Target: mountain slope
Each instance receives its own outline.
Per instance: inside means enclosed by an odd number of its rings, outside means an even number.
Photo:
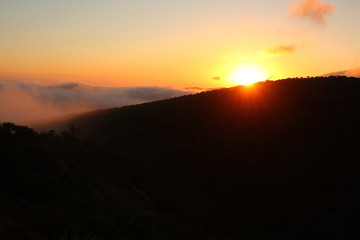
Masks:
[[[105,112],[76,122],[87,133],[92,132],[96,138],[101,139],[113,159],[121,159],[129,179],[142,189],[160,200],[170,204],[169,208],[185,215],[190,215],[216,232],[235,232],[236,238],[246,236],[251,228],[261,237],[282,234],[285,239],[294,234],[300,236],[305,233],[316,232],[341,235],[349,232],[359,211],[357,184],[358,184],[360,116],[359,112],[360,100],[360,79],[336,78],[311,78],[309,79],[292,79],[275,82],[260,83],[251,87],[239,87],[204,93],[196,95]],[[260,226],[263,232],[258,232]]]
[[[66,158],[66,162],[75,163],[78,177],[90,172],[97,183],[105,199],[120,200],[115,195],[127,192],[139,196],[139,205],[146,204],[166,233],[151,229],[152,234],[142,238],[134,235],[132,239],[176,239],[218,239],[299,239],[321,237],[332,239],[342,239],[358,234],[356,222],[360,211],[359,172],[360,94],[360,79],[340,77],[323,78],[289,79],[280,81],[259,83],[249,87],[244,86],[218,90],[156,102],[85,114],[65,122],[57,123],[57,127],[62,128],[73,122],[80,130],[76,146],[63,146],[73,151]]]

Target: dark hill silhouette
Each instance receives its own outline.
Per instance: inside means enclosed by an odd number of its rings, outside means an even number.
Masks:
[[[9,228],[22,229],[27,234],[36,234],[41,237],[60,236],[74,227],[83,239],[88,239],[86,234],[107,239],[191,239],[311,239],[323,237],[330,239],[348,239],[358,236],[358,221],[360,206],[359,176],[360,118],[360,79],[342,77],[299,78],[257,83],[250,87],[244,86],[210,91],[188,96],[138,105],[89,113],[46,127],[61,129],[73,122],[68,131],[58,137],[52,132],[43,135],[33,132],[25,137],[7,130],[3,141],[6,147],[6,159],[12,158],[14,152],[19,152],[13,174],[7,173],[12,186],[0,200],[13,207],[3,213],[1,220],[8,224],[2,234],[9,234]],[[59,218],[28,213],[26,209],[35,205],[42,209],[59,214],[58,209],[69,212],[56,227],[45,230],[33,222],[24,222],[24,215],[28,218],[52,219],[55,223]],[[37,174],[27,191],[17,196],[14,189],[25,180],[18,180],[22,172],[26,172],[24,179],[32,179],[32,174]],[[31,159],[42,159],[28,163],[23,159],[29,150],[32,155]],[[66,198],[70,193],[76,203],[67,205]],[[27,205],[9,203],[9,199],[19,201],[25,201]],[[74,217],[79,218],[70,225],[64,224]],[[84,203],[84,210],[78,212],[79,202]],[[26,164],[32,165],[30,172],[24,171]],[[45,169],[49,170],[43,174],[36,173]],[[34,200],[26,194],[35,194]],[[111,223],[107,230],[104,223]],[[106,216],[99,220],[97,215]]]

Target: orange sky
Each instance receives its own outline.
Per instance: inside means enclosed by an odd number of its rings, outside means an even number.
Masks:
[[[211,88],[218,87],[227,87],[233,85],[228,80],[232,73],[244,65],[251,64],[257,66],[274,79],[299,76],[318,75],[360,67],[360,32],[356,26],[360,19],[355,9],[360,9],[360,1],[326,0],[322,1],[314,0],[290,1],[282,0],[270,1],[266,0],[244,1],[227,0],[219,1],[212,0],[186,1],[177,0],[171,1],[158,0],[150,1],[140,0],[129,2],[109,0],[74,1],[66,0],[57,2],[41,0],[28,1],[14,0],[1,3],[0,12],[0,31],[2,35],[0,41],[0,78],[10,78],[51,83],[75,81],[98,86],[156,86],[180,88],[193,87]]]

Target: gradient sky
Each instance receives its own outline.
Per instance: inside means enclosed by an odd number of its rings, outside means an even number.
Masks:
[[[130,1],[116,0],[0,0],[0,71],[3,77],[8,78],[19,76],[23,79],[54,81],[73,81],[102,86],[156,86],[180,88],[193,87],[213,88],[230,86],[227,80],[231,72],[243,65],[252,64],[258,66],[275,79],[298,76],[311,76],[346,70],[357,69],[360,65],[360,29],[359,0],[235,0],[134,0]],[[293,4],[299,7],[308,8],[310,4],[315,4],[316,8],[296,10]]]

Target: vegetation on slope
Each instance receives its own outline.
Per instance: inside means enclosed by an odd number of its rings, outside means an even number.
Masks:
[[[337,77],[323,77],[259,83],[249,87],[243,86],[218,90],[156,102],[87,114],[59,125],[65,126],[73,122],[68,131],[59,136],[53,133],[39,134],[25,127],[3,124],[1,130],[2,171],[4,171],[1,201],[10,206],[1,208],[0,220],[4,222],[1,234],[8,234],[13,226],[45,239],[55,236],[61,237],[71,229],[85,239],[88,235],[110,239],[299,239],[321,237],[332,239],[343,239],[357,234],[357,220],[360,208],[359,172],[360,94],[360,79]],[[56,227],[44,227],[43,223],[36,225],[36,221],[47,223],[54,222]],[[19,130],[8,130],[9,126],[25,130],[25,135]]]

